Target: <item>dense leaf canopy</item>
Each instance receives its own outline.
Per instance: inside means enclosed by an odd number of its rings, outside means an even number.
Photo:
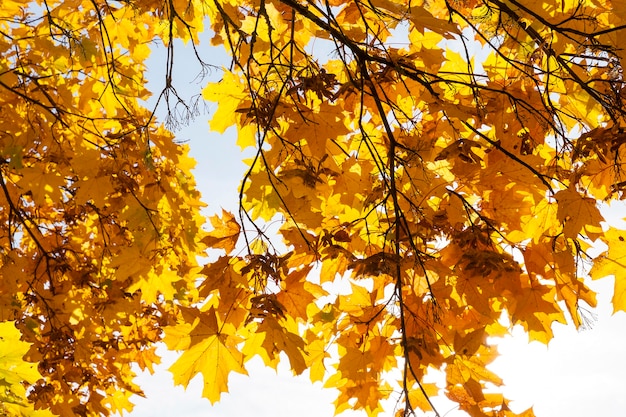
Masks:
[[[142,391],[133,382],[132,364],[149,369],[159,361],[154,344],[161,340],[181,355],[171,369],[176,383],[185,385],[197,374],[204,376],[204,395],[214,403],[226,389],[230,372],[246,373],[246,361],[258,355],[269,367],[287,359],[293,371],[337,389],[336,410],[361,409],[373,416],[382,412],[381,400],[396,399],[396,416],[432,410],[431,397],[444,394],[472,416],[533,416],[532,409],[515,414],[498,390],[503,381],[487,367],[498,354],[487,338],[503,336],[514,326],[523,326],[531,340],[550,341],[554,321],[582,327],[597,299],[584,280],[616,275],[613,308],[626,311],[625,232],[604,223],[600,205],[623,198],[626,187],[622,156],[626,151],[626,90],[622,73],[626,55],[618,39],[626,35],[626,3],[620,0],[352,0],[127,0],[4,1],[0,13],[0,306],[2,340],[24,340],[0,360],[0,381],[10,388],[0,398],[3,413],[10,415],[101,416],[132,408],[129,397]],[[203,66],[199,33],[210,24],[213,44],[223,46],[232,58],[219,80],[202,90],[203,99],[218,103],[210,127],[220,133],[235,125],[238,145],[254,152],[240,187],[239,212],[212,216],[206,233],[186,148],[153,115],[161,107],[174,124],[194,109],[175,92],[175,38],[190,42]],[[144,65],[156,40],[167,49],[166,85],[149,109]],[[444,371],[445,387],[423,382],[426,374]],[[198,265],[207,247],[222,254]],[[279,222],[278,237],[266,232],[269,221]],[[3,375],[12,360],[21,377]],[[609,248],[598,256],[591,249],[602,242]]]

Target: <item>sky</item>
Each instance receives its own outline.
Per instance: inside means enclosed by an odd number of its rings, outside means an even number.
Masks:
[[[626,313],[613,314],[610,302],[613,280],[609,278],[590,283],[591,288],[599,292],[599,308],[594,310],[595,322],[591,328],[581,331],[558,324],[554,326],[555,337],[548,346],[535,342],[530,343],[521,329],[516,329],[511,336],[497,342],[501,356],[489,367],[505,380],[504,394],[513,401],[513,410],[519,412],[533,405],[536,417],[587,417],[591,416],[622,417],[626,408]],[[200,375],[187,388],[175,387],[167,368],[177,357],[162,346],[159,351],[163,358],[163,364],[156,367],[156,374],[140,373],[136,381],[144,391],[146,398],[134,397],[135,408],[129,417],[251,417],[330,417],[334,415],[333,401],[337,392],[310,382],[306,373],[295,378],[284,364],[277,372],[254,360],[248,363],[249,376],[231,374],[229,390],[215,406],[201,397],[202,383]],[[237,206],[238,188],[245,166],[241,161],[245,156],[235,144],[234,132],[230,130],[221,136],[209,131],[208,120],[215,107],[210,105],[194,121],[176,131],[177,141],[188,143],[198,164],[194,172],[205,202],[209,205],[205,214],[220,212],[222,208],[235,211]],[[197,79],[199,71],[189,47],[177,44],[175,63],[175,85],[182,96],[188,98],[199,93],[208,79],[219,79],[219,71],[214,71],[209,78]],[[163,84],[165,60],[164,54],[156,50],[149,64],[149,89],[159,91]],[[204,44],[200,52],[207,62],[222,66],[228,62],[222,51]],[[442,417],[460,417],[466,415],[448,401],[434,401]],[[623,205],[614,207],[607,216],[626,227],[621,219],[626,213]],[[390,402],[382,417],[393,416],[394,403]],[[343,417],[365,416],[364,413],[346,412]]]

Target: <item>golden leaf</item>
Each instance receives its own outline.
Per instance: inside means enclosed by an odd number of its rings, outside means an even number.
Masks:
[[[581,231],[585,231],[587,235],[593,236],[601,230],[600,222],[604,220],[597,206],[597,202],[593,199],[581,196],[580,193],[570,188],[562,190],[555,194],[555,198],[558,203],[557,217],[563,224],[563,233],[566,238],[576,238]]]
[[[240,233],[240,227],[232,214],[222,209],[222,218],[216,215],[211,217],[210,219],[214,229],[210,232],[202,240],[208,247],[218,249],[218,248],[223,249],[228,253],[232,251],[235,247]]]

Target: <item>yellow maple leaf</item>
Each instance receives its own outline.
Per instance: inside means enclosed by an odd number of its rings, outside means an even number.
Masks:
[[[216,249],[224,249],[228,253],[232,251],[235,247],[241,230],[239,225],[232,214],[222,209],[222,218],[216,215],[209,218],[214,229],[205,236],[202,240],[208,247]]]
[[[427,412],[432,411],[433,408],[430,401],[430,398],[434,397],[438,394],[439,390],[438,386],[434,383],[421,383],[420,385],[412,388],[409,392],[409,401],[412,407],[421,409],[422,411]]]
[[[283,352],[287,355],[293,373],[297,375],[301,374],[307,367],[304,355],[304,341],[298,334],[293,332],[291,328],[295,327],[295,321],[284,320],[278,321],[272,316],[267,316],[258,327],[258,332],[263,332],[265,336],[262,345],[269,357],[275,357],[278,353]]]
[[[596,200],[590,198],[584,197],[578,192],[570,187],[555,194],[555,198],[558,203],[557,217],[563,224],[563,233],[566,238],[576,238],[583,229],[588,235],[600,232],[601,228],[600,222],[604,220],[597,206]]]
[[[286,278],[283,284],[284,288],[276,296],[277,300],[284,306],[284,311],[294,317],[306,320],[307,316],[307,308],[315,300],[323,296],[327,295],[327,292],[318,285],[308,281],[307,276],[312,268],[304,268],[303,270],[291,272]]]
[[[594,264],[590,272],[590,276],[594,279],[598,279],[613,275],[614,277],[614,292],[612,300],[613,308],[614,312],[621,311],[626,311],[626,251],[624,250],[626,239],[626,230],[613,228],[609,228],[601,239],[608,245],[608,250],[600,257],[594,261]]]
[[[31,384],[42,378],[35,363],[25,361],[24,357],[30,348],[31,344],[21,340],[21,334],[12,321],[0,322],[0,387],[0,412],[6,417],[42,417],[53,416],[48,410],[35,410],[34,405],[27,400],[25,384]]]
[[[411,9],[411,21],[420,32],[424,35],[424,29],[427,29],[433,32],[443,35],[448,39],[453,39],[455,34],[459,34],[460,32],[458,27],[446,16],[443,18],[436,17],[423,6],[413,6]]]
[[[203,98],[208,101],[218,102],[219,106],[214,114],[210,123],[210,128],[222,134],[229,127],[235,125],[238,115],[237,111],[243,100],[247,99],[248,95],[244,91],[244,87],[239,77],[229,71],[225,71],[222,80],[216,83],[209,83],[202,92]],[[245,144],[245,147],[254,145],[254,142]]]
[[[194,376],[201,372],[204,381],[202,395],[214,403],[220,400],[222,392],[228,392],[228,377],[231,372],[236,372],[248,375],[243,365],[243,355],[237,349],[235,345],[228,342],[228,337],[222,335],[214,334],[183,352],[179,358],[168,370],[173,374],[175,384],[187,386]]]
[[[207,398],[213,403],[219,401],[222,392],[228,392],[228,377],[231,372],[236,372],[247,375],[247,371],[243,365],[244,357],[237,346],[239,339],[218,332],[215,311],[211,310],[202,316],[192,314],[196,329],[190,332],[188,343],[181,345],[185,349],[181,355],[169,369],[173,375],[175,384],[187,386],[193,377],[200,373],[203,377],[203,396]]]
[[[553,322],[567,323],[565,318],[555,299],[556,295],[554,287],[545,286],[536,283],[532,285],[522,289],[522,291],[515,299],[510,307],[510,312],[513,324],[521,324],[528,333],[530,341],[535,340],[546,344],[553,338],[552,326]]]

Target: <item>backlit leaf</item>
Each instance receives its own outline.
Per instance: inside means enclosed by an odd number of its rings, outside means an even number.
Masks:
[[[206,237],[202,240],[208,247],[225,249],[226,253],[231,252],[235,247],[239,237],[240,227],[233,215],[223,209],[221,218],[217,216],[212,216],[210,220],[214,228],[211,232],[207,233]]]

